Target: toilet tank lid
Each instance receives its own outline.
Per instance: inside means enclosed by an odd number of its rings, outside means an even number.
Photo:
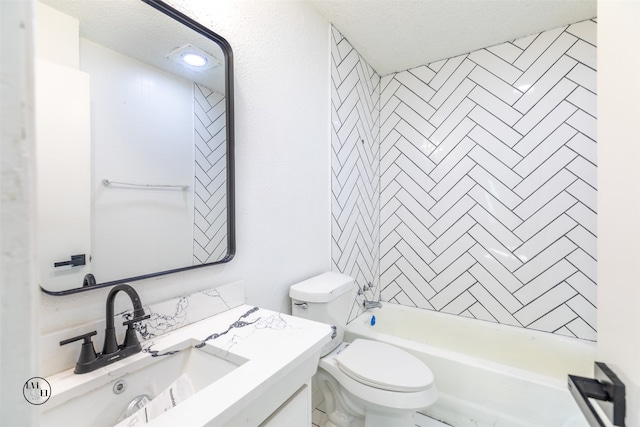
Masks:
[[[298,283],[291,286],[289,296],[293,299],[308,302],[327,302],[354,288],[354,279],[349,276],[335,272],[327,272]]]

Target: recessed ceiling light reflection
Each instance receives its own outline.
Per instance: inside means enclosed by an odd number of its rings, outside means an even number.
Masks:
[[[207,58],[199,54],[191,52],[188,52],[181,55],[181,60],[187,64],[191,66],[197,67],[201,67],[205,66],[208,62]]]
[[[206,70],[221,65],[221,61],[211,54],[197,47],[190,44],[186,44],[171,51],[166,57],[181,65],[196,71]]]

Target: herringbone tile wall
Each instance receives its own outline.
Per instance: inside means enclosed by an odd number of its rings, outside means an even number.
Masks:
[[[195,134],[194,227],[194,264],[209,263],[222,259],[227,254],[226,191],[226,130],[225,97],[203,86],[195,84],[194,90],[195,98]]]
[[[382,299],[464,316],[592,340],[596,339],[596,21],[585,21],[385,77],[381,83],[381,282]]]
[[[353,276],[360,289],[372,288],[354,301],[349,321],[362,312],[361,303],[364,298],[375,299],[379,296],[379,258],[380,202],[379,195],[380,175],[379,112],[380,78],[336,29],[332,29],[332,142],[332,184],[332,270]]]
[[[334,29],[333,105],[334,109],[333,167],[334,269],[360,277],[359,286],[367,279],[363,260],[371,257],[373,280],[383,300],[517,326],[596,340],[596,20],[589,20],[380,78]],[[373,228],[373,249],[360,234],[364,228],[356,225],[363,212],[371,212],[372,224],[380,223],[379,233]],[[360,123],[379,123],[379,151],[365,142],[356,155],[361,130],[378,138],[376,130]],[[362,176],[373,177],[365,186]],[[379,234],[379,253],[374,246]],[[379,85],[380,99],[374,92]],[[362,159],[374,159],[367,165]]]

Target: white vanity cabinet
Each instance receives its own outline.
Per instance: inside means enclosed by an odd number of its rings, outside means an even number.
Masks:
[[[261,423],[259,420],[264,418],[265,413],[264,411],[269,405],[269,397],[265,395],[265,399],[249,406],[242,410],[240,414],[233,420],[225,425],[225,427],[300,427],[311,426],[311,416],[312,412],[311,403],[311,388],[309,383],[302,386],[271,413]]]
[[[312,412],[311,401],[311,385],[305,384],[267,419],[259,427],[290,427],[311,426],[311,416]]]

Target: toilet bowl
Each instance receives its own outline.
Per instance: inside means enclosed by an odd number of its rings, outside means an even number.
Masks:
[[[332,272],[317,276],[292,286],[290,290],[293,315],[331,324],[335,331],[331,342],[323,348],[316,379],[324,399],[328,418],[326,427],[413,427],[415,412],[431,405],[437,400],[437,391],[432,373],[424,363],[405,351],[388,344],[359,338],[351,343],[342,342],[349,309],[355,298],[355,282],[348,276]]]
[[[359,339],[351,343],[343,343],[320,360],[318,373],[316,379],[325,400],[325,406],[330,422],[327,427],[365,426],[370,427],[415,427],[414,415],[416,411],[427,407],[437,400],[437,391],[433,383],[433,374],[423,362],[402,350],[385,343]]]

